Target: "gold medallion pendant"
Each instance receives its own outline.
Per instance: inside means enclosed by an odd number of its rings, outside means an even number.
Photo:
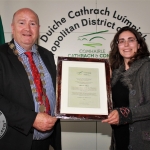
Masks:
[[[46,110],[46,108],[42,103],[39,107],[39,111],[41,112],[45,112]]]

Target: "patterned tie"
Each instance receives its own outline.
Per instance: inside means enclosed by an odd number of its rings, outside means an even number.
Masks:
[[[25,53],[28,58],[30,65],[34,81],[36,88],[36,89],[38,96],[38,102],[40,103],[39,110],[40,112],[44,112],[49,113],[50,111],[50,106],[48,98],[46,94],[46,91],[44,91],[42,83],[40,76],[40,74],[33,60],[32,53],[33,52],[25,52]]]

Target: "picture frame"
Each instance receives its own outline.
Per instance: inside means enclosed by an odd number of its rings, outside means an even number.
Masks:
[[[110,80],[110,68],[109,63],[107,59],[86,58],[64,57],[58,57],[57,64],[57,68],[56,91],[56,101],[55,116],[58,118],[66,119],[70,119],[91,120],[91,119],[98,120],[106,119],[109,113],[112,109],[111,91]]]

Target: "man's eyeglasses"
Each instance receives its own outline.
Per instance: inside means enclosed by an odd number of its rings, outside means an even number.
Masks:
[[[131,38],[133,37],[127,39],[129,40],[126,41],[125,39],[119,39],[117,42],[118,45],[121,46],[126,44],[126,42],[128,42],[129,45],[131,45],[135,43],[136,40],[137,42],[137,39],[135,38]]]

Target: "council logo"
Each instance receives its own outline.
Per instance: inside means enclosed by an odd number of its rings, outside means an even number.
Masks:
[[[6,119],[3,113],[0,111],[0,139],[5,135],[7,128],[7,124]]]
[[[102,36],[99,34],[103,33],[108,32],[108,30],[103,30],[105,31],[93,32],[89,34],[86,34],[78,37],[78,40],[82,41],[84,46],[91,47],[91,48],[95,48],[99,46],[102,46],[102,43],[97,41],[100,39],[105,40],[107,40]]]

